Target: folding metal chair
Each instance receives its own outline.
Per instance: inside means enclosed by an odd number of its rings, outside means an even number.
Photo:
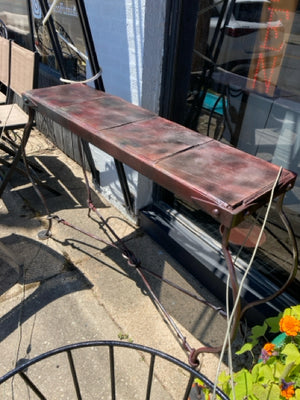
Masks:
[[[6,51],[1,54],[1,62],[5,68],[8,64],[8,88],[6,104],[0,106],[0,149],[8,155],[13,156],[13,161],[9,163],[5,157],[0,158],[0,163],[9,167],[2,181],[0,188],[0,197],[6,186],[22,155],[22,150],[27,142],[28,136],[27,132],[31,132],[28,126],[28,115],[17,103],[18,101],[21,105],[21,97],[22,93],[36,87],[38,76],[38,54],[22,47],[15,43],[6,39],[0,38],[0,45]],[[10,132],[16,129],[21,129],[24,128],[20,144],[17,144]],[[8,47],[8,58],[6,60],[7,52]],[[33,121],[30,121],[31,128]]]

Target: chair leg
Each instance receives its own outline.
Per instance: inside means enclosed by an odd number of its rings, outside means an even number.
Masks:
[[[24,149],[29,138],[31,130],[33,125],[34,115],[34,111],[31,109],[29,109],[29,118],[27,123],[24,129],[23,136],[19,147],[17,151],[16,152],[15,157],[12,163],[11,162],[11,166],[5,175],[0,187],[0,197],[1,197],[10,179],[15,171],[18,164],[21,158],[23,153],[23,149]]]
[[[13,157],[15,157],[16,153],[16,149],[17,150],[19,146],[13,142],[4,137],[3,139],[3,143],[0,143],[0,148],[10,156]],[[28,161],[28,163],[32,168],[38,172],[42,173],[43,171],[41,167],[38,164],[31,161]],[[0,163],[3,163],[3,159],[2,160],[1,158]]]

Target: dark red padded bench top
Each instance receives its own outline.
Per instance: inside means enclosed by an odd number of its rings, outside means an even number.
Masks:
[[[247,212],[251,212],[268,202],[273,185],[279,171],[279,167],[270,163],[226,145],[162,118],[145,109],[131,104],[119,98],[97,90],[82,84],[72,84],[32,90],[23,95],[29,105],[100,149],[159,184],[194,206],[202,209],[229,228],[238,224]],[[297,175],[283,168],[275,193],[275,197],[293,187]]]

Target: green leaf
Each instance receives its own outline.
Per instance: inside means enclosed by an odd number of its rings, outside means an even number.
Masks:
[[[218,383],[221,385],[225,384],[226,383],[230,380],[230,375],[229,375],[224,371],[222,371],[219,375],[218,379]]]
[[[293,338],[294,343],[298,346],[299,349],[300,347],[300,335],[298,334],[297,336]]]
[[[258,342],[257,340],[250,343],[247,343],[242,346],[240,350],[236,351],[236,353],[235,354],[239,355],[245,353],[247,351],[251,351],[253,348]]]
[[[292,362],[287,365],[282,373],[281,377],[280,378],[281,381],[283,379],[287,381],[290,379],[288,378],[290,373],[294,366],[295,365],[294,362]]]
[[[259,400],[258,397],[253,394],[251,395],[249,395],[247,400]]]
[[[253,386],[252,377],[251,373],[247,370],[246,369],[242,369],[242,370],[238,372],[234,375],[235,387],[234,386],[235,394],[237,399],[242,399],[253,394]]]
[[[253,385],[253,392],[255,396],[256,396],[258,400],[271,400],[280,399],[280,389],[278,385],[274,384],[264,386],[261,384],[257,383]]]
[[[295,365],[295,366],[291,372],[290,375],[291,380],[295,382],[295,386],[300,388],[300,363],[299,365]]]
[[[300,320],[300,305],[296,305],[298,306],[292,306],[291,309],[291,315],[292,315],[296,318]]]
[[[283,317],[289,315],[289,316],[292,315],[292,308],[286,308],[283,313]]]
[[[259,364],[255,364],[252,369],[251,374],[252,372],[252,377],[253,383],[258,382],[259,379],[260,369],[264,364],[262,363],[257,363]]]
[[[299,364],[300,362],[300,355],[299,350],[298,350],[296,345],[292,343],[287,343],[289,344],[285,345],[281,351],[282,354],[287,356],[286,359],[286,365],[293,363]]]
[[[294,396],[296,400],[300,400],[300,389],[296,389],[295,392],[295,396]]]
[[[231,383],[231,379],[230,375],[225,373],[225,371],[222,371],[219,376],[218,379],[218,384],[221,388],[224,393],[225,393],[229,398],[232,392]]]
[[[262,383],[263,384],[267,384],[273,381],[274,380],[273,375],[273,368],[271,368],[268,364],[260,363],[257,368],[253,368],[252,372],[253,376],[253,381]]]
[[[267,318],[265,321],[270,328],[270,332],[275,333],[279,332],[280,331],[279,326],[279,322],[282,317],[282,313],[281,312],[278,316],[274,317]]]
[[[252,328],[252,336],[251,334],[250,338],[255,340],[260,337],[264,336],[268,327],[268,326],[265,321],[265,323],[262,326],[258,325],[257,325]]]
[[[271,367],[273,368],[273,372],[275,380],[279,382],[280,379],[284,371],[285,367],[285,365],[281,363],[281,362],[277,360]]]

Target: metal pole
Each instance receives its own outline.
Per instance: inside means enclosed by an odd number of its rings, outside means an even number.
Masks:
[[[62,77],[63,78],[67,79],[68,78],[64,65],[63,57],[60,45],[57,34],[55,28],[52,16],[50,15],[49,19],[47,21],[47,26],[51,42],[52,43],[55,54]],[[41,8],[44,18],[47,13],[49,9],[49,6],[47,0],[39,0]]]
[[[89,60],[93,76],[95,75],[100,71],[100,67],[98,61],[97,55],[95,49],[90,27],[88,20],[84,3],[82,0],[75,0],[76,5],[81,25],[83,32],[85,42]],[[95,88],[99,90],[105,91],[103,81],[101,76],[94,81]]]
[[[31,2],[32,1],[28,0],[27,1],[28,16],[29,20],[30,33],[31,39],[31,48],[30,50],[34,51],[35,48],[34,43],[34,31],[33,18],[32,11]]]

